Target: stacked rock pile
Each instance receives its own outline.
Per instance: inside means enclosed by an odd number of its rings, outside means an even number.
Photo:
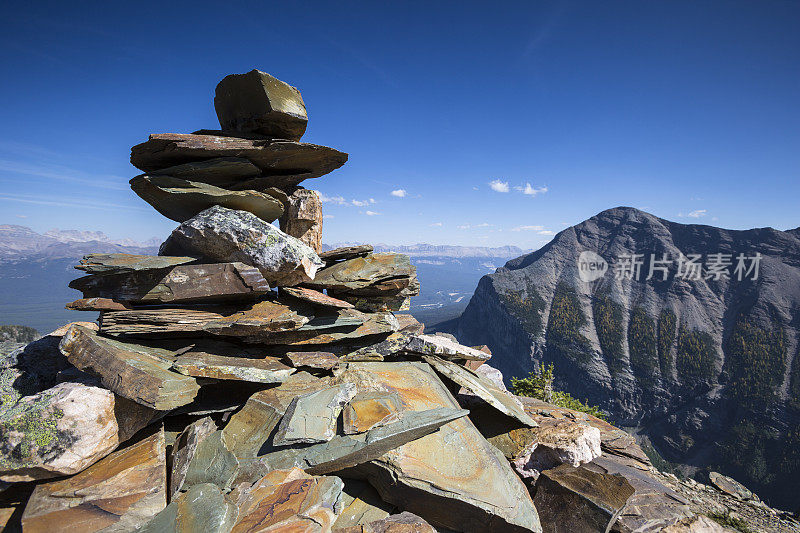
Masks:
[[[88,274],[69,284],[84,296],[67,307],[100,312],[98,323],[74,323],[12,354],[3,364],[0,475],[7,493],[22,495],[0,507],[10,525],[18,518],[24,531],[246,532],[253,531],[430,532],[434,531],[495,532],[580,531],[574,516],[604,529],[636,491],[653,494],[653,486],[630,484],[619,474],[577,470],[625,440],[600,421],[552,414],[545,405],[524,403],[506,391],[500,375],[486,364],[489,350],[461,346],[452,337],[423,334],[423,326],[404,311],[420,286],[407,256],[373,253],[369,245],[320,252],[322,217],[319,195],[298,185],[342,166],[348,155],[333,149],[299,142],[308,119],[298,90],[258,70],[226,77],[216,88],[215,105],[222,129],[183,134],[156,134],[132,149],[131,163],[146,173],[131,179],[131,188],[160,213],[180,223],[162,245],[158,256],[90,254],[76,267]],[[664,496],[655,522],[648,516],[629,524],[667,525],[690,516]],[[598,503],[586,495],[585,478],[603,484]],[[618,454],[647,465],[641,452]]]

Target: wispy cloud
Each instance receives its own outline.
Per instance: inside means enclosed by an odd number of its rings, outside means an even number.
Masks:
[[[504,193],[508,193],[510,190],[509,183],[496,179],[488,183],[491,189],[497,192]]]
[[[57,207],[65,207],[111,211],[119,210],[150,211],[150,209],[126,205],[116,204],[111,204],[105,201],[95,203],[76,198],[62,197],[55,198],[29,195],[9,194],[0,194],[0,201],[4,201],[37,205],[47,205]]]
[[[368,210],[364,213],[368,216],[376,216],[381,214],[378,212]]]
[[[347,205],[348,203],[344,197],[340,196],[328,196],[321,192],[319,192],[320,201],[324,203],[331,203],[339,205]]]
[[[443,225],[443,223],[441,222],[434,222],[436,223],[432,223],[428,226],[433,227],[442,227]]]
[[[696,218],[695,219],[703,217],[707,215],[707,210],[705,209],[697,209],[699,210],[694,210],[686,214],[685,215],[682,211],[677,215],[680,217]]]
[[[323,219],[331,219],[335,218],[334,215],[327,214],[323,216]]]
[[[539,235],[543,235],[550,236],[555,235],[555,232],[550,230],[542,230],[537,232]]]
[[[45,164],[32,164],[4,159],[0,159],[0,171],[25,175],[50,180],[55,180],[79,184],[101,189],[124,190],[128,188],[127,179],[122,177],[110,175],[91,175],[81,171],[60,166]]]
[[[544,231],[544,226],[538,225],[523,225],[512,228],[511,231],[517,232],[526,231]]]
[[[516,186],[513,188],[517,191],[521,192],[526,195],[534,196],[548,192],[549,188],[545,186],[537,188],[532,186],[530,183],[526,183],[524,187],[522,186]]]
[[[407,191],[404,189],[395,189],[397,190],[392,190],[390,194],[395,197],[401,198],[405,198],[407,195]]]
[[[472,225],[470,224],[466,224],[457,226],[457,228],[462,230],[471,229],[476,229],[493,227],[495,225],[484,222],[485,223],[476,224]]]

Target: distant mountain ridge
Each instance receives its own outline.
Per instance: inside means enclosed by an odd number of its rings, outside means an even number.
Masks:
[[[79,257],[87,253],[98,252],[112,253],[117,252],[140,253],[144,250],[157,249],[160,242],[157,238],[153,238],[143,243],[128,239],[113,240],[102,232],[52,229],[43,234],[37,232],[28,227],[19,225],[0,225],[0,262],[34,257],[55,259],[56,258]]]
[[[649,438],[667,459],[696,467],[713,466],[752,487],[778,505],[793,507],[800,483],[800,231],[763,228],[741,231],[670,222],[632,208],[612,208],[558,234],[544,248],[511,260],[494,273],[484,276],[461,317],[444,326],[469,345],[486,344],[493,350],[492,364],[509,376],[524,376],[539,362],[555,364],[561,387],[606,409],[618,424],[634,427]],[[760,254],[758,279],[735,274],[739,253],[748,258]],[[699,280],[678,276],[679,269],[692,254],[700,254],[703,267]],[[730,261],[728,278],[708,276],[709,261],[717,254]],[[621,258],[630,258],[639,253],[640,279],[624,276]],[[598,280],[583,280],[579,271],[579,259],[591,258]],[[666,279],[660,269],[647,281],[650,266],[667,266]],[[652,262],[651,253],[655,259],[672,258],[671,264]]]

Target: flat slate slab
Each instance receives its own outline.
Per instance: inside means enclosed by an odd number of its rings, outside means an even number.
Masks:
[[[339,293],[364,296],[379,296],[398,292],[409,287],[413,278],[416,278],[416,268],[411,264],[408,256],[403,254],[381,253],[358,257],[337,263],[320,270],[314,280],[306,283],[307,286],[321,290],[326,289]]]
[[[405,346],[405,350],[409,352],[421,354],[434,355],[447,359],[459,359],[466,360],[485,361],[491,358],[491,354],[469,347],[460,344],[445,337],[437,335],[417,335],[412,337],[409,343]]]
[[[269,293],[271,287],[257,268],[240,263],[214,263],[206,264],[180,265],[165,269],[153,269],[113,274],[85,276],[71,281],[68,287],[81,291],[85,298],[104,298],[120,302],[153,303],[166,303],[217,302],[258,297]]]
[[[123,397],[150,408],[165,411],[190,403],[197,394],[199,387],[195,379],[170,371],[171,361],[156,349],[142,346],[124,343],[101,337],[89,330],[80,326],[72,326],[63,337],[59,346],[60,350],[74,366],[83,371],[99,377],[103,386]]]
[[[194,182],[169,176],[149,175],[140,175],[130,180],[130,186],[135,193],[166,217],[179,222],[187,220],[213,205],[250,212],[268,223],[276,220],[284,213],[284,206],[280,201],[265,193],[250,190],[240,191],[231,191],[200,182]]]
[[[335,298],[331,297],[319,291],[303,287],[283,287],[280,291],[281,295],[285,294],[290,296],[317,305],[337,309],[347,309],[354,308],[354,304]]]
[[[378,391],[366,391],[357,394],[347,405],[343,411],[343,433],[350,435],[364,432],[399,420],[402,409],[402,402],[399,395],[394,392]]]
[[[157,175],[164,175],[191,181],[205,183],[219,187],[226,188],[233,184],[259,176],[261,173],[260,169],[244,158],[230,157],[217,158],[177,165],[161,169],[152,174]]]
[[[358,467],[359,473],[366,475],[384,499],[420,516],[434,525],[458,531],[483,532],[542,532],[537,513],[526,487],[509,466],[507,459],[483,437],[468,418],[462,418],[444,425],[437,431],[392,450],[377,459]],[[406,411],[421,411],[436,407],[458,409],[458,403],[428,364],[417,362],[380,363],[349,363],[347,370],[337,378],[358,384],[365,389],[395,391],[402,398]],[[388,425],[371,431],[379,431],[392,426]]]
[[[230,533],[237,516],[236,506],[227,502],[221,489],[215,485],[210,483],[194,485],[186,492],[179,495],[169,503],[166,508],[153,517],[149,522],[139,529],[137,533],[188,533],[192,532],[215,533]]]
[[[288,140],[260,139],[251,139],[221,136],[166,133],[150,135],[149,140],[133,147],[131,153],[131,164],[144,172],[151,173],[172,166],[223,157],[246,158],[263,172],[261,177],[239,183],[236,188],[261,190],[273,186],[283,188],[296,185],[306,179],[320,177],[342,166],[347,160],[347,154],[328,147]]]
[[[394,316],[388,313],[364,313],[354,310],[341,310],[337,315],[329,317],[315,317],[314,321],[292,331],[272,333],[266,332],[245,338],[246,342],[274,345],[301,346],[318,346],[391,334],[398,329],[399,325]]]
[[[182,256],[178,257],[141,255],[117,253],[111,254],[98,254],[85,255],[75,268],[93,274],[115,274],[154,269],[163,269],[172,267],[177,265],[195,262],[197,258]]]
[[[327,263],[331,264],[336,262],[365,256],[372,252],[374,248],[372,245],[359,245],[336,248],[319,254],[320,258]]]
[[[126,448],[116,451],[78,474],[69,478],[37,485],[28,502],[21,520],[24,531],[34,533],[50,533],[54,531],[98,531],[102,530],[133,531],[144,524],[167,506],[166,481],[167,483],[165,438],[163,429]]]
[[[300,368],[304,367],[327,370],[334,368],[340,363],[340,359],[334,354],[330,352],[323,352],[316,351],[312,352],[287,352],[285,356],[290,362],[293,367]]]
[[[502,413],[517,420],[527,427],[534,427],[538,425],[525,411],[522,405],[512,395],[496,386],[493,382],[460,365],[433,355],[423,355],[423,359],[428,363],[438,372],[469,391]]]
[[[283,364],[276,358],[267,357],[262,359],[226,357],[209,354],[187,354],[178,357],[173,365],[173,369],[180,373],[188,376],[262,383],[280,383],[286,380],[296,369]]]
[[[343,383],[338,385],[299,396],[292,401],[279,425],[273,440],[273,446],[286,446],[329,441],[334,437],[338,418],[344,405],[351,400],[357,391],[356,386],[350,383]]]
[[[274,226],[248,212],[213,206],[181,224],[160,247],[159,255],[189,254],[207,258],[213,262],[241,262],[258,268],[271,285],[290,286],[309,281],[314,278],[322,262],[312,248],[299,240],[284,233]]]
[[[76,300],[65,305],[65,309],[80,311],[109,311],[128,310],[132,308],[127,303],[114,301],[113,299],[100,297],[91,297]]]

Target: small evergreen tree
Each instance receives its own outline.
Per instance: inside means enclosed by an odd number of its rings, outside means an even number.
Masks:
[[[554,366],[551,362],[549,366],[538,365],[534,371],[530,372],[528,378],[511,378],[512,389],[515,395],[536,398],[554,405],[586,413],[601,419],[606,420],[606,415],[596,406],[592,406],[577,399],[572,397],[569,393],[553,389],[554,371]]]

